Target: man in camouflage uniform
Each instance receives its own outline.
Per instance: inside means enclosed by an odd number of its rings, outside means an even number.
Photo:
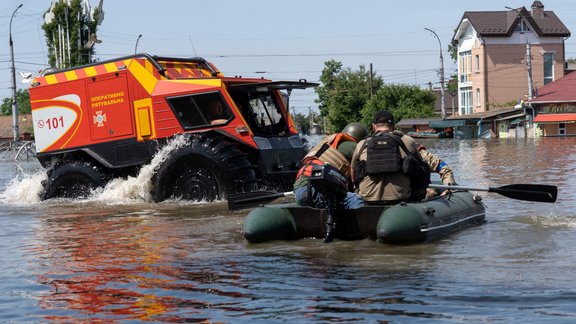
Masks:
[[[444,185],[456,185],[453,173],[446,163],[415,142],[413,138],[398,131],[394,131],[394,123],[393,116],[389,111],[381,110],[374,115],[372,123],[373,135],[358,143],[352,158],[352,179],[357,186],[357,191],[367,203],[378,204],[395,204],[404,201],[417,201],[423,199],[431,193],[422,188],[414,192],[412,188],[413,184],[409,176],[402,171],[401,162],[408,156],[402,146],[406,148],[415,158],[420,159],[428,166],[430,172],[437,172],[440,176]],[[387,133],[393,135],[402,142],[395,146],[399,153],[399,167],[392,168],[388,171],[372,173],[367,172],[365,166],[368,166],[368,147],[366,143],[370,138]],[[384,158],[378,164],[384,161],[389,161]],[[429,175],[425,180],[429,183]]]

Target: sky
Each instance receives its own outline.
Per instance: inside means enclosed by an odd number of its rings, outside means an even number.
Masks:
[[[430,83],[439,87],[440,49],[442,50],[446,79],[458,69],[446,51],[464,11],[492,11],[507,10],[506,6],[514,8],[525,7],[529,10],[533,0],[440,0],[436,1],[424,0],[296,0],[286,1],[264,0],[168,0],[161,1],[141,0],[104,0],[104,19],[97,32],[97,37],[103,42],[96,46],[95,58],[101,61],[134,54],[139,34],[137,52],[163,56],[186,57],[200,56],[215,64],[226,76],[261,77],[277,81],[305,79],[310,82],[318,82],[325,62],[331,59],[341,62],[345,68],[357,70],[361,64],[367,68],[372,64],[374,72],[388,83],[415,85],[424,88]],[[36,72],[48,67],[46,42],[41,28],[44,13],[50,8],[51,0],[2,0],[0,7],[0,100],[11,96],[11,59],[9,41],[11,15],[19,4],[23,4],[14,17],[11,30],[13,41],[17,88],[29,86],[21,82],[19,72]],[[567,58],[576,58],[576,0],[541,0],[547,10],[553,10],[574,35],[565,41]],[[317,111],[316,96],[314,90],[294,90],[290,100],[292,110],[306,115],[310,109]],[[98,0],[89,0],[93,7],[98,6]],[[435,30],[438,38],[424,28]]]

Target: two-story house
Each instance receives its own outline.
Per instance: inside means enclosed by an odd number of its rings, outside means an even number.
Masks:
[[[571,33],[554,12],[545,10],[541,1],[534,1],[529,12],[525,7],[500,11],[469,11],[465,12],[451,41],[457,49],[458,65],[458,116],[513,108],[518,102],[531,99],[535,89],[563,76],[565,58],[564,43]]]

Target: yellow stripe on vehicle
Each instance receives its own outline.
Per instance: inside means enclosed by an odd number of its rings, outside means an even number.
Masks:
[[[104,65],[105,68],[107,72],[114,72],[118,71],[118,69],[115,63],[108,63]]]
[[[97,75],[97,71],[96,71],[95,67],[91,66],[92,67],[86,67],[84,70],[87,76],[90,77],[95,76]]]
[[[57,79],[55,75],[53,74],[49,75],[46,75],[45,78],[48,85],[54,84],[57,83]]]
[[[154,77],[153,73],[152,73],[147,70],[139,63],[134,59],[129,66],[128,69],[134,76],[137,81],[142,85],[149,95],[153,92],[158,80]]]
[[[78,77],[75,71],[66,71],[65,73],[64,71],[67,80],[70,81],[77,80],[78,78]]]
[[[181,80],[170,80],[169,82],[185,83],[190,84],[201,85],[208,86],[221,87],[223,82],[219,79],[183,79]]]

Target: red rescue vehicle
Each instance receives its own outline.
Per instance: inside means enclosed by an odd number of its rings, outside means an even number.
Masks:
[[[169,157],[156,169],[152,180],[152,197],[156,202],[175,196],[183,199],[209,201],[225,197],[230,193],[249,191],[261,188],[283,190],[290,188],[298,168],[297,164],[305,153],[305,147],[290,117],[287,101],[292,90],[318,86],[305,80],[274,82],[264,79],[223,76],[212,64],[201,58],[172,58],[139,54],[66,70],[53,72],[35,78],[30,88],[30,95],[38,159],[48,171],[48,179],[44,184],[43,198],[87,196],[92,188],[104,186],[110,179],[136,174],[141,167],[151,161],[156,152],[177,134],[185,135],[187,144],[171,152]]]

